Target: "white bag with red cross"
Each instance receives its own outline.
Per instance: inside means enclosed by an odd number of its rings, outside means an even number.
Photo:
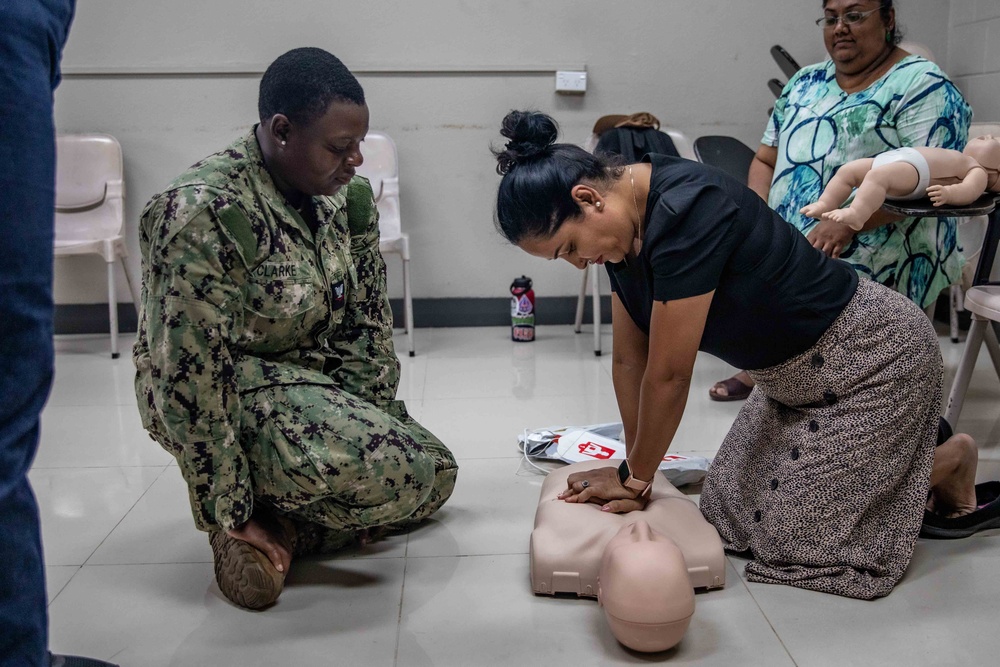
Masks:
[[[622,426],[621,422],[581,427],[568,427],[545,429],[527,432],[519,438],[525,457],[570,462],[592,461],[596,464],[626,458],[625,444],[615,436],[621,432]],[[675,487],[702,482],[710,462],[706,458],[667,453],[658,467]]]

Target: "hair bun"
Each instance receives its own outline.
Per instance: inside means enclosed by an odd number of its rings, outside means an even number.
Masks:
[[[505,149],[495,153],[498,163],[497,170],[500,175],[508,173],[514,166],[542,154],[556,141],[558,134],[558,126],[550,116],[539,112],[527,111],[511,111],[503,120],[500,134],[508,139]]]

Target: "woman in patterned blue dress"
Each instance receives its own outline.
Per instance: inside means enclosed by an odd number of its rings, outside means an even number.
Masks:
[[[903,218],[878,210],[858,233],[838,223],[806,218],[798,210],[816,200],[837,169],[851,160],[870,157],[902,146],[928,146],[961,150],[966,143],[972,112],[959,91],[935,64],[898,48],[899,37],[892,0],[826,0],[823,4],[824,18],[819,21],[830,60],[803,68],[792,77],[778,100],[750,170],[748,183],[774,210],[804,233],[812,244],[832,257],[848,261],[860,274],[900,291],[924,309],[933,304],[942,290],[959,280],[963,259],[957,244],[955,218]],[[710,396],[717,400],[745,399],[754,383],[744,371],[711,387]]]

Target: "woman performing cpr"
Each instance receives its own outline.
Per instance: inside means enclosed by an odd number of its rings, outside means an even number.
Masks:
[[[514,111],[504,119],[501,132],[509,141],[496,155],[500,175],[496,227],[511,242],[535,257],[565,260],[582,269],[589,263],[606,265],[613,289],[613,377],[629,457],[620,465],[569,476],[564,501],[597,502],[612,513],[643,509],[656,468],[670,445],[684,411],[698,349],[750,371],[757,385],[721,446],[704,483],[700,507],[731,551],[752,553],[746,570],[749,580],[786,584],[868,600],[888,594],[907,568],[925,512],[944,521],[978,515],[975,483],[976,443],[940,422],[942,360],[935,332],[924,313],[908,298],[873,281],[861,280],[851,268],[816,249],[751,190],[717,170],[683,159],[650,154],[639,164],[624,166],[571,145],[556,143],[556,123],[544,114]]]

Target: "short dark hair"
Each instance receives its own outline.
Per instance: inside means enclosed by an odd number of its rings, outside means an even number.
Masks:
[[[496,171],[504,176],[498,190],[495,224],[498,231],[510,242],[516,244],[523,239],[535,237],[546,238],[555,233],[566,219],[580,215],[580,207],[570,194],[573,187],[583,181],[600,183],[612,180],[623,172],[616,156],[594,155],[575,145],[555,143],[559,128],[552,118],[539,112],[512,111],[502,121],[501,135],[510,139],[503,150],[493,150],[498,163]]]
[[[336,100],[349,102],[359,105],[365,104],[364,92],[356,78],[337,57],[319,48],[305,47],[291,50],[279,57],[269,65],[260,82],[258,104],[259,118],[264,121],[279,113],[286,116],[295,123],[308,124],[323,114],[331,103]]]

